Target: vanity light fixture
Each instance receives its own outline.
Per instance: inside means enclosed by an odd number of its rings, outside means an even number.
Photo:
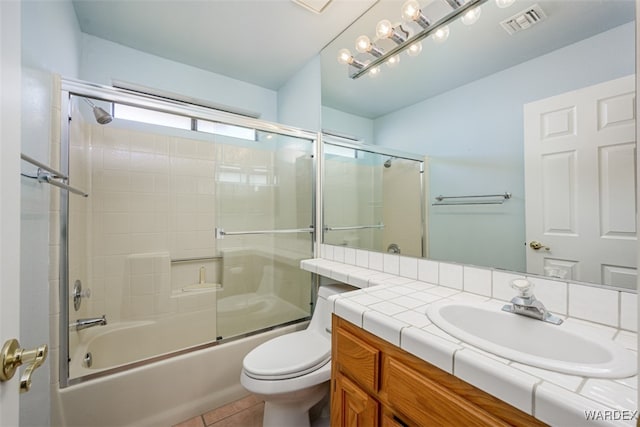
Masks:
[[[343,49],[339,52],[338,61],[343,64],[350,65],[349,75],[353,80],[368,73],[383,63],[393,66],[399,61],[393,58],[403,51],[407,51],[408,55],[415,56],[421,52],[422,48],[421,40],[429,36],[437,43],[444,42],[448,37],[450,32],[448,24],[460,18],[466,26],[476,22],[480,16],[481,12],[480,6],[489,0],[442,0],[449,6],[451,10],[435,22],[425,14],[417,0],[406,0],[402,7],[401,14],[405,24],[393,23],[386,19],[379,21],[376,27],[376,39],[372,41],[367,35],[361,35],[356,41],[356,48],[360,53],[371,55],[373,59],[354,57],[347,49]],[[497,7],[504,8],[510,6],[516,0],[495,0]],[[381,71],[377,70],[370,75],[376,75]],[[393,44],[386,42],[387,38],[395,43]]]
[[[500,8],[505,8],[510,6],[516,1],[514,0],[494,0],[496,1],[496,5]]]
[[[389,20],[384,19],[379,21],[376,27],[376,34],[379,39],[383,39],[388,38],[392,40],[399,45],[407,41],[409,34],[401,25],[394,26]]]
[[[402,7],[402,16],[404,20],[408,22],[413,21],[417,23],[424,29],[431,25],[431,20],[423,14],[419,4],[416,0],[407,0]]]
[[[364,35],[360,35],[356,40],[356,51],[363,53],[368,53],[376,57],[382,56],[385,53],[371,42],[368,36]]]
[[[431,36],[433,40],[437,43],[441,43],[445,42],[448,38],[450,33],[448,25],[445,25],[445,26],[438,28]]]
[[[462,16],[461,21],[466,25],[472,25],[477,22],[481,14],[481,7],[477,7],[472,9],[467,12]]]
[[[356,60],[348,49],[342,49],[338,52],[338,56],[337,58],[339,63],[347,65],[347,64],[359,69],[365,68],[365,64],[363,62]]]
[[[399,63],[400,61],[400,57],[399,55],[395,55],[395,56],[390,57],[386,63],[388,67],[392,68],[396,67]]]

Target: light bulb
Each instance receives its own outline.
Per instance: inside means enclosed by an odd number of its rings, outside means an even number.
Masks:
[[[351,63],[353,59],[353,57],[351,53],[348,49],[344,48],[346,49],[342,49],[338,52],[338,56],[337,58],[338,62],[342,64],[347,65]]]
[[[514,0],[494,0],[496,1],[496,5],[500,8],[505,8],[510,6],[516,1]]]
[[[369,38],[365,35],[360,35],[356,40],[356,51],[363,53],[369,53],[375,57],[379,57],[383,55],[384,51],[372,44]]]
[[[416,0],[407,0],[402,7],[402,18],[406,21],[414,21],[419,15],[421,11],[419,4]]]
[[[425,16],[422,12],[418,3],[416,0],[407,0],[404,4],[402,8],[402,16],[405,21],[413,21],[419,24],[423,28],[427,28],[431,23],[430,19]]]
[[[390,68],[394,68],[395,67],[399,64],[400,60],[400,59],[399,55],[394,55],[388,59],[386,63]]]
[[[365,53],[369,51],[371,46],[370,38],[365,35],[360,35],[356,40],[356,49],[358,52]]]
[[[414,57],[418,55],[419,55],[422,50],[422,43],[420,42],[416,42],[409,46],[407,50],[407,54],[410,56]]]
[[[368,74],[371,78],[373,78],[377,77],[380,73],[380,71],[381,71],[379,66],[378,66],[371,68]]]
[[[450,32],[449,27],[447,26],[446,26],[438,28],[432,35],[432,38],[435,42],[440,43],[442,43],[448,39]]]
[[[346,65],[350,65],[359,69],[363,68],[364,64],[360,61],[359,61],[354,58],[349,50],[345,48],[346,49],[341,49],[338,53],[337,59],[339,63]]]
[[[376,35],[380,38],[387,38],[392,35],[393,31],[393,27],[390,21],[385,19],[380,21],[379,21],[376,27]]]
[[[481,14],[481,9],[480,7],[476,7],[468,11],[462,16],[461,21],[466,25],[471,25],[477,22]]]

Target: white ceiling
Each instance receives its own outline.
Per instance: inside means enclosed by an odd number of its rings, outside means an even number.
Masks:
[[[374,80],[366,76],[356,80],[348,78],[346,67],[336,62],[338,49],[346,47],[354,51],[354,39],[361,34],[374,35],[375,22],[384,18],[399,22],[402,0],[333,0],[321,15],[315,14],[288,0],[73,0],[81,30],[86,33],[155,55],[275,90],[279,88],[321,50],[323,105],[364,117],[374,118],[488,75],[633,20],[635,15],[635,0],[518,0],[509,8],[499,9],[492,0],[483,5],[482,17],[475,25],[467,27],[458,22],[451,24],[451,35],[446,43],[438,45],[426,38],[422,54],[414,59],[402,54],[400,66],[394,69],[383,68],[383,73]],[[500,21],[535,3],[539,3],[549,16],[547,20],[526,31],[510,37],[499,25]],[[444,0],[419,0],[424,8]]]
[[[73,3],[81,30],[85,33],[145,52],[275,90],[279,88],[326,45],[373,4],[376,0],[333,0],[321,14],[316,14],[288,0],[74,0]]]
[[[518,0],[510,7],[500,10],[492,0],[483,5],[480,20],[471,26],[465,26],[459,20],[449,25],[451,31],[448,40],[442,44],[436,44],[429,38],[423,40],[423,49],[420,55],[413,58],[402,53],[399,65],[393,69],[383,66],[380,75],[373,79],[366,75],[354,80],[348,77],[347,67],[338,63],[336,59],[338,50],[346,47],[355,53],[354,42],[357,36],[364,33],[373,39],[376,22],[386,17],[392,21],[399,21],[402,0],[380,0],[369,12],[326,47],[322,54],[322,89],[323,105],[368,118],[375,118],[497,72],[634,20],[635,14],[635,0]],[[548,14],[547,19],[524,31],[510,35],[500,26],[500,22],[537,3]],[[420,0],[423,8],[442,0]]]

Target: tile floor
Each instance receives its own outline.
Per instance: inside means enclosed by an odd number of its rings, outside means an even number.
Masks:
[[[264,407],[264,401],[260,400],[254,396],[249,396],[231,403],[175,425],[175,427],[262,427],[262,422]]]

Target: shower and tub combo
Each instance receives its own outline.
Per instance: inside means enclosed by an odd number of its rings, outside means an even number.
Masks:
[[[175,423],[247,395],[248,391],[240,383],[243,359],[256,347],[284,334],[313,331],[317,321],[307,330],[316,301],[319,279],[298,267],[301,260],[313,257],[318,240],[316,223],[322,223],[321,195],[316,185],[322,170],[317,161],[322,152],[322,135],[188,104],[82,82],[62,80],[60,105],[70,117],[61,117],[60,169],[85,198],[69,192],[60,192],[60,311],[59,346],[59,388],[53,399],[64,425],[151,425]],[[378,154],[385,169],[401,173],[403,158]],[[244,369],[252,379],[246,386],[257,378],[246,363]],[[385,157],[394,163],[393,169],[386,165]],[[360,169],[369,170],[369,160]]]

